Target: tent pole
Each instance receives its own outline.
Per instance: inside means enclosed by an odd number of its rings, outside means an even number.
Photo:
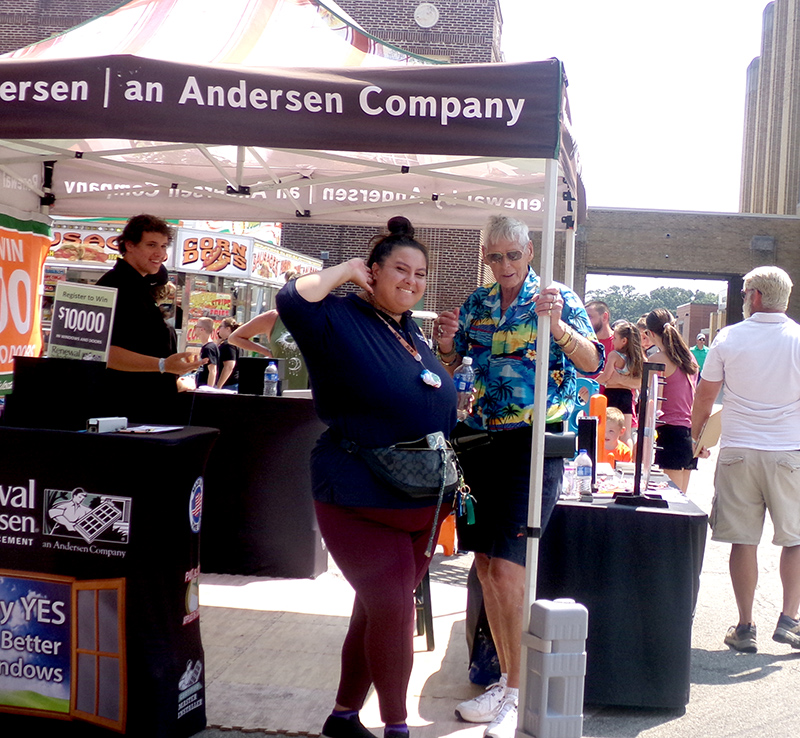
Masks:
[[[529,488],[527,555],[526,560],[526,582],[523,606],[523,633],[529,630],[531,605],[536,597],[536,582],[538,562],[539,530],[541,523],[541,511],[545,430],[550,342],[550,316],[539,316],[538,321],[536,352],[536,376],[535,381],[531,464]],[[549,158],[546,162],[542,241],[540,264],[540,286],[545,287],[553,283],[553,272],[558,184],[558,161]],[[519,712],[517,734],[521,735],[528,675],[527,660],[527,648],[523,645],[521,649],[521,660],[519,704],[521,708]]]
[[[569,288],[574,290],[575,267],[575,242],[576,238],[575,227],[566,229],[565,237],[565,269],[564,284]]]

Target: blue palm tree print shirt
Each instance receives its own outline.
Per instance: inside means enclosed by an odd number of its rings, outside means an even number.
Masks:
[[[473,428],[493,431],[513,429],[532,425],[536,368],[536,346],[538,321],[533,300],[539,289],[539,277],[530,269],[517,298],[502,315],[500,288],[497,283],[477,289],[460,308],[459,328],[455,338],[455,350],[462,356],[472,356],[475,373],[475,401],[472,414],[465,422]],[[551,336],[546,423],[565,421],[571,416],[577,389],[576,369]],[[604,362],[604,348],[597,340],[581,299],[565,285],[557,284],[564,303],[561,318],[580,334],[595,343],[601,356],[600,371]]]

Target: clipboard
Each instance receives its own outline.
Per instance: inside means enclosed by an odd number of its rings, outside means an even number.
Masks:
[[[714,404],[711,414],[703,427],[699,437],[693,448],[693,456],[697,457],[700,449],[705,448],[711,448],[719,443],[721,432],[721,418],[722,404]]]

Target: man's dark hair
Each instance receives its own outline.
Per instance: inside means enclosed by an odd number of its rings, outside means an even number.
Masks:
[[[609,314],[610,318],[610,311],[609,307],[605,302],[598,300],[593,300],[585,304],[586,308],[592,307],[598,309],[602,313],[604,312]]]
[[[126,243],[137,244],[142,240],[144,233],[149,232],[153,232],[166,236],[171,243],[174,238],[174,230],[167,222],[162,219],[152,215],[144,214],[140,214],[129,219],[124,228],[122,233],[116,238],[116,243],[120,253],[123,254],[126,252]]]

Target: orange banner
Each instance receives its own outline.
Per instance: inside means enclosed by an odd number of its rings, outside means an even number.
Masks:
[[[41,354],[42,344],[40,318],[39,289],[42,279],[43,264],[50,244],[49,226],[34,220],[23,220],[0,212],[0,394],[8,394],[11,390],[14,355],[37,356]]]

